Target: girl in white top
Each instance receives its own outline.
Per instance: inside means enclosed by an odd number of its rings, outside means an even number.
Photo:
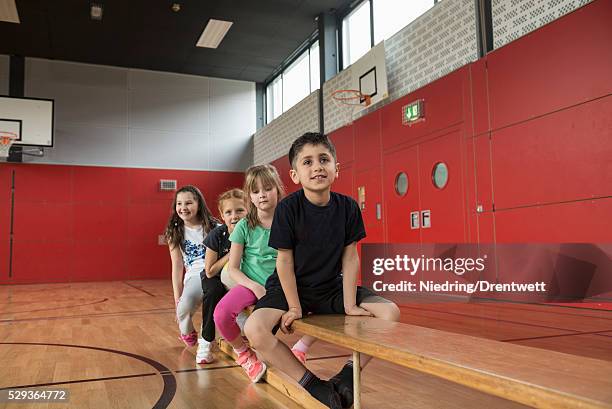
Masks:
[[[180,338],[187,346],[194,346],[197,342],[198,337],[192,321],[193,314],[201,304],[203,296],[200,275],[204,270],[204,260],[206,249],[203,243],[205,237],[218,223],[208,208],[202,194],[199,189],[192,185],[188,185],[181,188],[176,192],[173,203],[173,210],[166,229],[165,236],[169,246],[172,263],[172,283],[177,317],[180,333]]]

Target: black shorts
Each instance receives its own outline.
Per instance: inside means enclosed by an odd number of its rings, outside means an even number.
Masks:
[[[299,296],[303,317],[309,313],[318,314],[344,314],[343,288],[341,284],[339,286],[335,286],[328,289],[316,289],[300,288],[298,295]],[[288,311],[289,307],[283,291],[281,287],[272,287],[266,289],[266,294],[255,304],[255,310],[262,308],[271,308]],[[358,286],[356,293],[356,305],[361,304],[367,297],[374,297],[372,302],[389,302],[383,298],[377,295],[368,288]]]

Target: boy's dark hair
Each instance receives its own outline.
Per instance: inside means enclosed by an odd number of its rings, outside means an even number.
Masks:
[[[293,142],[289,151],[289,155],[288,156],[291,168],[295,168],[295,161],[298,155],[304,146],[308,144],[317,145],[322,145],[326,147],[330,152],[334,160],[337,161],[335,148],[333,144],[325,134],[313,132],[307,132],[302,135]]]

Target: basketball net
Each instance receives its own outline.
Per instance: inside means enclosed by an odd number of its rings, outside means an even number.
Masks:
[[[371,103],[371,96],[364,94],[357,90],[345,89],[333,91],[331,95],[333,101],[338,110],[344,113],[345,119],[345,124],[352,124],[354,118],[354,114],[359,111],[358,107],[368,107]]]
[[[17,134],[10,132],[0,131],[0,158],[7,158],[9,155],[10,148],[13,143],[17,138]]]

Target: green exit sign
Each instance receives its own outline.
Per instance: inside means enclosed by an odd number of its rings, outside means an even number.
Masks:
[[[411,125],[416,122],[420,120],[424,119],[424,114],[423,110],[424,104],[424,100],[420,99],[402,107],[402,123],[405,125]]]

